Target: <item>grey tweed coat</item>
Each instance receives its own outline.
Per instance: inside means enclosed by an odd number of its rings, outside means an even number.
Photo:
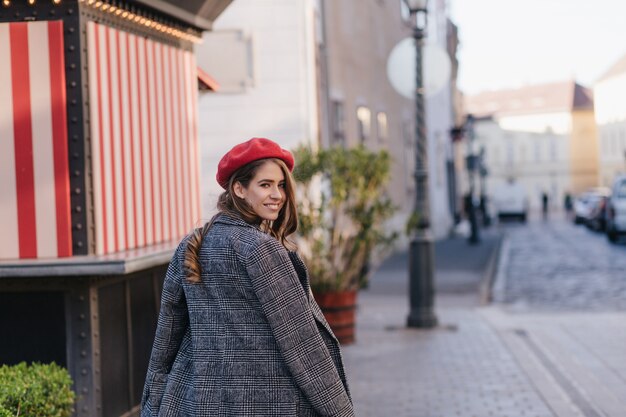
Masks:
[[[311,294],[305,265],[295,252],[289,252],[275,239],[242,220],[221,214],[215,221],[202,243],[199,257],[202,269],[202,283],[190,284],[184,278],[182,266],[187,239],[183,239],[171,260],[164,283],[160,313],[142,399],[141,417],[262,416],[354,416],[338,342]]]

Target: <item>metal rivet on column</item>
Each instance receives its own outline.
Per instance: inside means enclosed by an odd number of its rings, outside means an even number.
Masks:
[[[82,192],[81,188],[77,187],[77,189],[76,187],[74,191],[77,195],[81,194],[81,190]]]
[[[83,247],[83,243],[82,241],[78,241],[76,244],[76,245],[78,248],[82,248]]]

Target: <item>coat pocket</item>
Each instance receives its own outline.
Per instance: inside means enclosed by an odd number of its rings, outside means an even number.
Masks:
[[[169,375],[167,374],[151,372],[149,371],[146,378],[141,404],[141,416],[144,417],[154,416],[158,415],[165,388],[167,384]]]

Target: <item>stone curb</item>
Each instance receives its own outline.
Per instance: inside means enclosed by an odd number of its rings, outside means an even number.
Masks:
[[[505,232],[500,232],[493,251],[488,261],[479,286],[478,292],[479,292],[479,305],[486,305],[490,304],[493,298],[492,293],[492,289],[498,268],[502,246],[502,244],[505,238]]]

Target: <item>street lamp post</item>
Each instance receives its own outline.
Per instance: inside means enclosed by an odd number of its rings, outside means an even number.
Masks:
[[[409,10],[416,50],[415,127],[416,142],[415,165],[415,175],[416,194],[414,218],[418,220],[416,229],[410,244],[409,274],[410,304],[410,310],[407,320],[407,327],[430,328],[437,325],[437,319],[434,313],[433,246],[430,229],[427,160],[427,141],[425,123],[424,98],[422,63],[422,48],[427,20],[427,0],[403,0]]]
[[[468,114],[466,120],[466,129],[468,137],[468,155],[466,159],[469,179],[469,192],[466,201],[466,207],[468,211],[468,215],[470,224],[470,234],[467,241],[471,244],[476,244],[480,242],[475,200],[475,174],[478,163],[478,158],[474,151],[474,141],[475,137],[474,128],[474,119],[472,114]]]

